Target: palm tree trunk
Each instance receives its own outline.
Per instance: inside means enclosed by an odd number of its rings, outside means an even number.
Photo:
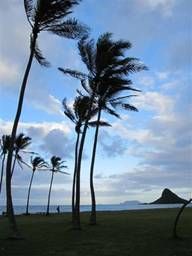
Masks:
[[[29,203],[31,188],[32,184],[34,175],[35,173],[35,169],[34,171],[33,169],[32,174],[30,181],[28,192],[27,202],[26,209],[26,215],[30,214],[29,213],[28,209],[29,211]]]
[[[15,155],[13,164],[11,174],[11,179],[12,177],[14,172],[16,161],[16,157],[17,159],[16,155]]]
[[[1,172],[0,185],[0,192],[1,194],[2,186],[3,179],[4,169],[4,164],[6,155],[4,154],[3,156],[1,168]]]
[[[100,108],[98,112],[97,123],[95,133],[93,148],[92,155],[90,171],[90,181],[91,199],[92,207],[91,207],[90,224],[92,225],[96,225],[96,203],[94,187],[93,176],[94,170],[94,166],[95,162],[96,152],[98,137],[99,127],[99,123],[101,116],[101,110]]]
[[[81,229],[80,214],[80,181],[81,167],[82,157],[85,140],[87,130],[88,126],[88,123],[90,118],[91,110],[93,104],[94,96],[95,98],[95,93],[93,93],[90,100],[90,105],[88,114],[87,119],[85,122],[84,127],[81,138],[78,155],[77,167],[76,184],[76,195],[75,212],[75,220],[73,224],[74,229]]]
[[[80,136],[80,132],[78,132],[77,135],[76,143],[75,148],[75,157],[74,172],[73,178],[72,193],[72,224],[75,220],[75,186],[76,182],[77,170],[78,152],[78,149]]]
[[[14,146],[14,143],[17,131],[19,121],[22,109],[25,91],[29,74],[32,63],[36,41],[38,34],[33,33],[33,40],[31,44],[31,49],[29,58],[27,66],[24,74],[23,81],[21,86],[19,98],[16,115],[14,121],[12,129],[11,136],[10,147],[8,153],[6,169],[6,187],[7,207],[7,213],[9,220],[10,226],[10,230],[13,234],[13,237],[17,238],[19,235],[15,217],[14,212],[13,204],[12,200],[11,181],[12,162]]]
[[[54,171],[52,171],[52,173],[50,185],[48,197],[48,201],[46,215],[49,215],[50,199],[51,193],[53,181],[54,173]]]
[[[177,230],[177,226],[179,221],[179,219],[186,206],[191,202],[192,202],[192,199],[189,200],[185,203],[183,205],[180,209],[177,215],[174,223],[173,234],[173,238],[178,238]]]

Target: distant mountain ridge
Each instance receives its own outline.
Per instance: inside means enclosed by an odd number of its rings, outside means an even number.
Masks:
[[[149,204],[182,204],[187,202],[187,200],[186,200],[182,198],[181,198],[171,191],[171,190],[167,188],[163,190],[161,197],[154,201]]]
[[[127,205],[125,204],[133,204],[131,205],[137,204],[135,205],[140,204],[141,204],[141,202],[137,200],[132,200],[128,201],[125,201],[119,204]]]

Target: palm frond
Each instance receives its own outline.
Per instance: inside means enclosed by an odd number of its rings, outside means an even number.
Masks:
[[[74,70],[73,70],[66,68],[66,69],[59,67],[58,70],[62,72],[62,73],[66,75],[70,75],[70,76],[80,80],[83,80],[87,78],[87,75],[81,72]]]
[[[73,123],[77,123],[76,122],[75,116],[70,108],[67,104],[67,100],[65,97],[62,102],[62,104],[64,109],[64,113]]]
[[[105,106],[104,110],[111,115],[116,116],[114,117],[120,118],[119,114],[117,113],[113,110],[106,106]]]
[[[81,80],[81,84],[84,90],[90,95],[92,94],[92,90],[91,89],[87,83],[87,80],[83,79],[85,80]]]
[[[99,121],[91,121],[87,124],[89,124],[89,126],[94,127],[98,126],[96,125],[102,126],[111,127],[111,124],[107,123],[109,122],[101,121],[97,122]]]
[[[56,24],[48,27],[47,30],[59,36],[65,37],[69,39],[79,39],[88,34],[88,28],[84,25],[80,23],[74,18],[70,18],[63,22],[59,23]]]
[[[86,66],[89,72],[91,72],[93,75],[95,71],[95,41],[92,39],[88,41],[87,40],[86,41],[87,37],[83,37],[78,43],[78,45],[79,53],[83,62]]]
[[[120,100],[133,97],[137,97],[139,95],[128,95],[126,96],[118,97],[110,100],[110,103]]]
[[[71,175],[69,173],[61,171],[58,171],[58,172],[66,175]]]
[[[50,67],[50,64],[42,54],[42,53],[38,46],[37,41],[35,47],[34,52],[34,56],[35,58],[41,66],[48,67]]]
[[[125,103],[123,103],[122,106],[125,110],[133,111],[138,112],[138,110],[135,106]]]
[[[14,147],[15,145],[15,150],[19,151],[24,149],[30,145],[31,143],[31,138],[27,136],[26,136],[22,133],[21,133],[18,135],[17,136],[15,140]]]
[[[73,6],[79,4],[80,1],[78,0],[65,0],[67,1],[59,0],[37,0],[36,8],[35,6],[36,12],[35,21],[37,21],[40,23],[41,27],[45,27],[43,28],[49,27],[58,23],[69,14],[73,11],[72,10]]]
[[[32,0],[24,0],[24,6],[26,14],[28,21],[31,26],[32,28],[33,26],[31,22],[31,19],[33,15],[34,7],[34,1]]]

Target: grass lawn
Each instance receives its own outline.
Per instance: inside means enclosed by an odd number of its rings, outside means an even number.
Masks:
[[[62,256],[105,256],[164,256],[192,256],[192,209],[185,209],[178,227],[179,234],[182,236],[182,239],[174,240],[171,238],[173,222],[178,209],[159,209],[157,210],[123,211],[121,212],[102,212],[98,213],[98,226],[88,226],[88,213],[82,213],[82,230],[78,231],[72,230],[70,221],[71,217],[69,213],[58,215],[42,216],[38,215],[24,216],[18,216],[17,219],[19,227],[25,239],[17,241],[6,240],[8,223],[6,217],[0,217],[0,256],[10,256],[14,255],[23,256],[47,256],[51,255]]]

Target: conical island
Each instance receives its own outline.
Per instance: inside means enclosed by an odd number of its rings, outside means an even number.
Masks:
[[[165,188],[162,193],[161,197],[153,202],[149,203],[152,204],[182,204],[187,202],[187,200],[186,200],[182,198],[181,198],[174,193],[170,190],[167,188]]]

